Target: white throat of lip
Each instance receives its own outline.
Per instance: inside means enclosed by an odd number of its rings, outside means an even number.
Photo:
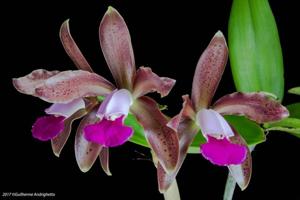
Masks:
[[[114,115],[110,115],[105,117],[107,120],[114,121],[122,115],[123,114],[112,114]]]
[[[213,137],[219,140],[222,139],[223,139],[226,137],[222,134],[209,134],[209,136]]]

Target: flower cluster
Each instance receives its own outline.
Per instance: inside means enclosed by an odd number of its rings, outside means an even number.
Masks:
[[[34,138],[43,141],[51,140],[54,154],[59,156],[71,132],[71,124],[75,120],[83,117],[76,132],[75,139],[75,152],[77,163],[82,171],[88,171],[99,156],[103,168],[106,173],[110,174],[108,167],[108,149],[123,144],[133,136],[134,128],[123,123],[126,118],[131,113],[144,130],[144,135],[157,161],[156,163],[159,187],[160,192],[166,192],[175,179],[177,174],[183,163],[189,148],[197,134],[202,134],[206,142],[199,143],[199,153],[213,164],[221,166],[227,166],[238,183],[246,187],[250,179],[251,171],[247,173],[248,178],[241,183],[240,178],[240,173],[236,173],[237,170],[244,170],[246,165],[251,167],[251,155],[247,143],[234,127],[225,119],[223,115],[242,115],[259,124],[281,120],[289,115],[287,109],[266,93],[246,93],[236,92],[222,97],[211,106],[211,102],[220,81],[227,62],[228,48],[223,35],[219,30],[214,36],[208,46],[199,59],[193,80],[191,98],[187,95],[183,96],[184,103],[181,112],[171,119],[162,113],[156,101],[145,95],[151,92],[158,92],[163,97],[167,95],[175,84],[175,80],[165,77],[160,77],[147,67],[141,67],[136,71],[134,55],[129,32],[122,16],[114,8],[109,7],[100,24],[99,31],[100,45],[106,61],[115,81],[115,85],[94,72],[74,41],[70,33],[68,20],[63,23],[60,30],[60,38],[67,53],[78,69],[70,71],[49,71],[42,69],[38,69],[23,77],[13,79],[13,84],[19,92],[36,97],[53,104],[45,110],[46,115],[38,118],[32,127],[32,134]]]

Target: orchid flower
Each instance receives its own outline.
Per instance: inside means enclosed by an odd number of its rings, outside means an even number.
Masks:
[[[198,62],[193,80],[191,101],[187,94],[183,96],[184,103],[181,112],[169,121],[168,126],[172,128],[178,132],[180,144],[180,149],[179,162],[176,169],[173,173],[167,174],[159,165],[158,170],[158,176],[160,191],[165,192],[174,180],[186,156],[189,147],[197,134],[202,134],[206,141],[204,144],[200,144],[200,153],[213,164],[221,166],[228,166],[232,173],[235,173],[235,168],[240,167],[238,170],[244,171],[246,167],[251,168],[251,155],[246,143],[243,139],[225,119],[222,115],[242,115],[258,123],[261,123],[279,120],[288,116],[288,110],[278,102],[262,92],[254,93],[245,93],[237,92],[224,96],[217,101],[214,105],[210,107],[211,102],[221,78],[226,65],[228,54],[228,48],[224,36],[219,30],[212,39],[208,46],[201,56]],[[246,175],[248,179],[244,183],[243,187],[247,186],[251,175],[251,171]],[[239,183],[242,180],[235,180]]]
[[[98,156],[108,174],[108,148],[124,144],[134,133],[132,127],[124,125],[124,120],[131,112],[143,126],[148,143],[167,172],[175,169],[179,154],[179,146],[177,134],[170,128],[165,126],[168,121],[167,117],[161,113],[157,104],[153,99],[145,96],[147,93],[156,91],[163,97],[167,95],[175,84],[175,80],[157,75],[148,67],[140,67],[136,72],[134,56],[130,35],[124,19],[114,8],[109,7],[100,24],[99,31],[100,44],[107,64],[116,82],[116,87],[103,77],[93,72],[89,64],[74,41],[70,33],[68,20],[63,23],[60,30],[60,37],[64,48],[79,70],[71,71],[47,71],[42,69],[36,70],[26,76],[14,79],[13,84],[19,92],[37,97],[52,104],[50,108],[46,109],[48,116],[44,116],[37,119],[32,128],[33,137],[43,141],[52,139],[52,146],[54,153],[58,156],[67,140],[70,134],[72,120],[85,116],[78,127],[75,139],[75,152],[77,163],[82,171],[88,171]],[[105,98],[102,103],[96,99],[100,96]]]

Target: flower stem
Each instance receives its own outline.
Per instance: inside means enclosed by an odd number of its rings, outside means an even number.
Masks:
[[[180,195],[176,179],[175,179],[168,190],[164,193],[164,199],[167,200],[180,200]]]
[[[224,193],[223,198],[223,200],[232,200],[236,184],[235,180],[234,179],[230,173],[229,171],[227,179]]]

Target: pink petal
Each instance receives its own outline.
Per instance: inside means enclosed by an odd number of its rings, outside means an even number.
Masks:
[[[61,116],[57,117],[53,116],[45,116],[38,118],[32,127],[32,133],[33,137],[42,141],[46,141],[51,139],[53,138],[61,132],[64,128],[64,120],[65,118]]]
[[[237,144],[230,143],[227,138],[219,139],[213,138],[215,137],[208,136],[208,142],[200,146],[202,155],[207,159],[214,164],[222,166],[235,165],[241,164],[246,158],[247,152],[247,148],[248,147]]]
[[[21,93],[27,94],[30,95],[34,95],[35,93],[35,89],[43,84],[45,81],[46,80],[59,73],[59,71],[48,71],[43,69],[39,69],[33,71],[29,74],[23,77],[17,78],[13,78],[13,84],[16,89]]]
[[[98,144],[87,141],[84,136],[84,131],[83,129],[88,125],[96,123],[99,119],[96,116],[96,109],[95,109],[82,119],[77,130],[75,138],[75,155],[77,163],[79,167],[82,172],[86,172],[91,168],[95,161],[97,159],[102,148],[102,146]]]
[[[234,134],[231,128],[224,118],[217,112],[211,109],[201,109],[197,114],[196,120],[198,125],[200,126],[201,130],[204,135],[205,136],[209,135],[215,137],[221,137],[219,138],[225,137],[229,137],[234,136]]]
[[[208,46],[202,54],[198,62],[194,76],[193,80],[192,93],[192,101],[195,107],[196,111],[198,111],[202,108],[207,108],[210,104],[218,85],[220,81],[225,68],[228,56],[228,50],[226,42],[224,36],[219,30],[214,36]]]
[[[134,55],[132,47],[130,35],[128,29],[124,20],[117,10],[111,7],[109,7],[102,20],[100,24],[99,31],[100,44],[105,58],[107,63],[114,78],[118,86],[124,88],[131,89],[132,87],[133,78],[135,73],[135,64]]]
[[[113,85],[99,75],[85,71],[79,70],[74,71],[66,71],[58,73],[52,76],[36,76],[36,71],[35,71],[28,75],[14,80],[14,84],[17,90],[30,95],[36,96],[48,102],[53,103],[68,103],[76,99],[83,97],[92,96],[105,95],[109,93],[114,89]],[[44,70],[44,74],[49,74],[50,72]],[[39,70],[40,73],[43,70]]]
[[[82,117],[87,114],[87,113],[85,109],[81,109],[79,110],[64,120],[64,128],[62,132],[53,138],[51,140],[51,144],[53,152],[58,158],[60,154],[68,139],[71,131],[73,121]]]
[[[106,119],[111,119],[113,120],[123,115],[123,116],[127,116],[129,111],[129,109],[132,104],[133,100],[131,95],[129,91],[125,89],[119,89],[121,90],[116,90],[106,96],[105,100],[102,102],[97,113],[97,115],[101,120],[103,116],[104,117],[108,118]]]
[[[70,33],[69,26],[69,20],[67,20],[61,25],[60,32],[60,39],[65,50],[71,59],[77,67],[79,69],[91,72],[93,72],[93,71],[89,64],[83,55],[75,42],[72,37]]]
[[[68,103],[62,104],[64,103],[58,103],[52,104],[49,108],[45,110],[46,113],[50,115],[56,115],[63,116],[66,118],[70,117],[73,114],[77,111],[85,108],[85,103],[83,99],[81,98],[77,99],[76,99]]]
[[[170,91],[173,87],[176,81],[172,79],[165,77],[160,77],[154,73],[152,72],[151,68],[147,67],[140,67],[137,71],[134,82],[133,97],[137,98],[151,92],[157,92],[161,94],[161,97],[167,96]]]
[[[166,126],[168,119],[159,109],[156,102],[152,99],[148,97],[143,96],[136,100],[135,101],[131,108],[132,113],[136,116],[138,121],[141,123],[144,128],[145,137],[146,137],[151,148],[155,154],[164,169],[169,173],[174,171],[178,161],[179,151],[179,143],[178,138],[176,132],[172,129]]]
[[[113,147],[121,145],[128,141],[133,134],[133,129],[130,127],[123,125],[123,120],[124,116],[121,116],[114,121],[108,120],[104,118],[99,122],[95,124],[89,125],[84,128],[85,136],[86,140],[99,144],[105,147]]]
[[[244,115],[249,118],[259,123],[263,123],[280,120],[286,117],[288,117],[289,113],[287,109],[278,102],[271,97],[266,94],[261,92],[257,93],[244,93],[236,92],[225,96],[221,98],[214,104],[213,109],[222,114]]]

